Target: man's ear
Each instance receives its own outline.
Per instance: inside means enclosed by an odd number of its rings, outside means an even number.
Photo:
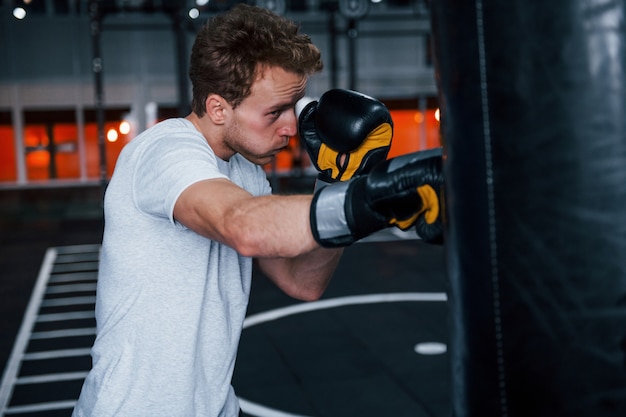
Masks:
[[[216,94],[212,94],[207,97],[205,104],[206,104],[206,108],[207,116],[211,119],[214,124],[219,125],[224,124],[229,112],[230,106],[222,96]]]

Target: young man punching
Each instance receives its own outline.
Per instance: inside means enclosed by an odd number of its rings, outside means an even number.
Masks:
[[[380,229],[395,225],[406,228],[420,222],[428,226],[437,224],[437,195],[422,190],[436,189],[440,181],[440,157],[417,155],[385,161],[392,135],[392,123],[386,108],[375,99],[344,90],[334,90],[303,108],[298,125],[295,104],[304,96],[308,77],[321,70],[320,52],[295,24],[264,9],[241,5],[214,18],[199,31],[192,49],[190,71],[193,90],[192,113],[186,117],[163,121],[134,138],[122,151],[105,196],[105,224],[96,301],[97,336],[92,350],[93,364],[75,408],[73,417],[102,416],[170,416],[237,417],[240,408],[231,383],[237,348],[248,303],[253,259],[270,279],[288,295],[301,300],[315,300],[322,295],[346,245]],[[269,163],[299,131],[304,143],[328,184],[313,195],[273,196],[262,165]]]

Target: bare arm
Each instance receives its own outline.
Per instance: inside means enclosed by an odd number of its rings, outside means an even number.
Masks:
[[[312,196],[308,195],[278,196],[274,195],[255,197],[227,179],[213,179],[199,182],[190,186],[181,194],[174,208],[174,217],[178,221],[201,235],[228,245],[244,256],[259,258],[259,264],[263,270],[283,291],[296,298],[308,300],[318,298],[326,287],[342,253],[341,249],[321,249],[313,238],[310,227],[309,214]]]
[[[259,265],[265,274],[280,288],[289,295],[295,298],[308,301],[316,300],[322,295],[328,284],[343,252],[343,248],[339,249],[329,249],[319,248],[294,258],[258,258]]]

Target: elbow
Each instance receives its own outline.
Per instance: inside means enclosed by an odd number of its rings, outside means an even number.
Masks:
[[[246,257],[258,257],[263,255],[262,250],[262,243],[258,241],[249,229],[240,225],[234,224],[233,227],[226,229],[226,233],[224,235],[224,243],[225,243],[232,248],[239,254]]]
[[[300,247],[294,246],[287,248],[281,247],[281,243],[273,242],[264,235],[256,233],[252,230],[244,228],[241,229],[231,234],[227,244],[233,248],[238,253],[243,256],[256,258],[269,257],[277,257],[290,258],[299,255],[302,251]]]
[[[324,292],[323,290],[319,291],[308,291],[305,293],[299,295],[301,296],[295,297],[301,301],[308,302],[318,301],[320,299]]]
[[[316,285],[312,286],[295,286],[289,289],[283,289],[284,292],[291,297],[300,301],[309,302],[317,301],[321,298],[325,291],[326,287],[327,286]]]
[[[311,292],[301,301],[311,302],[320,300],[323,294],[324,294],[324,290],[323,289],[316,292]]]
[[[255,246],[253,242],[245,241],[247,240],[238,239],[231,245],[236,252],[242,256],[247,257],[255,257],[259,256],[259,252],[257,247]]]

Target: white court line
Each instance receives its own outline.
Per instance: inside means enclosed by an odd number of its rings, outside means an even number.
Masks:
[[[59,401],[25,405],[19,406],[14,406],[10,408],[6,409],[5,415],[11,415],[31,413],[45,411],[57,410],[66,409],[72,410],[76,404],[76,400],[70,400],[66,401]]]
[[[63,349],[46,351],[34,352],[27,353],[23,355],[23,361],[32,360],[40,360],[53,359],[65,357],[71,357],[88,356],[91,352],[91,348],[77,348],[73,349]]]
[[[244,321],[243,328],[274,320],[291,315],[317,310],[325,309],[349,305],[389,302],[416,301],[446,301],[447,297],[445,293],[385,293],[383,294],[372,294],[356,296],[350,296],[323,300],[284,307],[249,316]]]
[[[89,271],[91,272],[86,272],[63,274],[55,274],[51,276],[49,282],[52,283],[60,283],[82,281],[97,281],[97,271]]]
[[[39,315],[36,320],[39,323],[43,322],[66,321],[73,320],[88,319],[95,318],[95,311],[92,309],[88,310],[67,312],[61,313],[54,313]]]
[[[19,331],[6,367],[0,387],[0,415],[4,414],[13,390],[13,387],[18,375],[21,358],[23,353],[26,349],[39,307],[44,294],[46,285],[52,269],[57,253],[55,248],[49,248],[46,253],[36,282]]]
[[[77,273],[89,271],[97,271],[99,266],[99,261],[85,261],[83,262],[75,262],[61,263],[57,263],[55,269],[55,273]]]
[[[101,244],[80,244],[78,245],[73,245],[63,246],[57,247],[57,253],[60,255],[76,254],[93,253],[100,253]]]
[[[86,378],[88,371],[81,371],[77,372],[73,372],[57,373],[38,375],[26,376],[20,377],[16,380],[16,384],[20,385],[33,384],[74,380],[78,380]]]
[[[62,298],[48,299],[43,301],[41,305],[43,307],[50,307],[65,306],[87,304],[95,304],[96,296],[82,296],[80,297],[72,297]]]
[[[75,292],[84,292],[95,291],[97,286],[95,281],[92,283],[68,284],[63,284],[52,286],[48,286],[47,291],[46,289],[46,294],[61,294]]]
[[[260,405],[246,400],[242,398],[239,398],[240,407],[242,411],[253,416],[260,417],[308,417],[310,416],[303,415],[284,412]]]
[[[99,252],[91,252],[82,252],[63,254],[59,253],[57,259],[56,264],[78,263],[91,262],[99,262]]]
[[[31,340],[44,339],[48,339],[70,337],[96,335],[96,327],[91,327],[89,328],[82,328],[68,329],[47,331],[35,332],[31,334]]]
[[[356,296],[349,296],[322,300],[283,307],[249,316],[244,321],[243,328],[245,328],[275,320],[292,315],[307,312],[350,305],[368,304],[390,302],[443,302],[447,301],[447,294],[439,292],[425,293],[414,292],[412,293],[390,293],[372,294]],[[289,413],[264,406],[239,397],[240,407],[247,414],[257,417],[308,417],[310,416]]]

